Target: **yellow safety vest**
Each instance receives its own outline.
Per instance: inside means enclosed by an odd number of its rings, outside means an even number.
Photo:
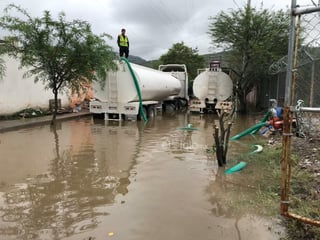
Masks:
[[[120,39],[119,45],[121,46],[128,47],[128,37],[126,36],[124,36],[121,34],[119,35]]]

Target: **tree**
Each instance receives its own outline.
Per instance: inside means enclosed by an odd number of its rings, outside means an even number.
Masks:
[[[184,41],[179,43],[175,43],[168,51],[168,52],[160,57],[160,61],[164,64],[176,63],[177,64],[185,64],[189,75],[189,79],[194,79],[197,75],[197,70],[205,67],[205,61],[203,57],[198,54],[198,50],[197,49],[193,49],[184,45]]]
[[[0,60],[0,79],[4,76],[5,72],[5,63],[3,59],[1,57]]]
[[[214,135],[213,133],[215,144],[215,149],[218,166],[221,167],[226,165],[226,163],[228,148],[230,134],[233,120],[235,111],[234,107],[230,112],[227,111],[217,112],[219,117],[219,123],[218,125],[214,124]]]
[[[25,66],[29,68],[25,76],[35,75],[35,82],[41,81],[45,84],[45,88],[52,90],[54,97],[55,105],[51,124],[55,124],[56,116],[58,108],[58,94],[65,91],[76,91],[85,90],[87,84],[93,81],[97,81],[103,84],[105,78],[108,70],[117,68],[113,61],[115,54],[110,46],[106,44],[104,37],[111,38],[111,36],[104,33],[99,36],[94,34],[91,30],[90,24],[85,21],[75,20],[67,23],[64,13],[59,13],[57,21],[52,18],[49,11],[45,11],[41,18],[32,18],[27,11],[11,3],[5,10],[5,15],[0,18],[0,26],[11,34],[5,42],[5,53],[19,59],[22,67]],[[9,11],[16,10],[22,18],[9,15]]]
[[[1,57],[0,60],[0,79],[4,76],[6,68],[5,63],[5,62]],[[0,57],[4,52],[5,46],[5,42],[4,40],[0,40]]]
[[[233,10],[229,13],[221,12],[215,17],[210,17],[211,22],[209,26],[209,34],[212,39],[214,46],[222,48],[230,53],[228,60],[230,65],[239,75],[235,89],[235,93],[238,97],[242,108],[245,110],[246,102],[245,97],[255,86],[259,91],[261,82],[269,80],[268,70],[269,66],[275,61],[287,53],[288,45],[289,23],[289,15],[284,13],[283,11],[271,12],[265,9],[258,10],[248,5],[242,9]]]

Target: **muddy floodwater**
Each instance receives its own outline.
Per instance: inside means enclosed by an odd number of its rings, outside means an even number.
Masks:
[[[230,182],[245,171],[226,176],[221,181],[216,160],[211,148],[213,144],[213,116],[203,117],[181,113],[160,115],[154,120],[150,120],[146,125],[142,122],[108,122],[90,117],[60,122],[55,132],[47,125],[20,130],[0,133],[0,240],[22,240],[26,239],[49,240],[104,240],[108,239],[121,240],[209,240],[217,239],[230,240],[241,240],[252,239],[259,240],[279,239],[278,221],[270,217],[244,212],[240,214],[232,211],[225,202],[231,203],[233,199],[227,199],[227,192],[232,191],[239,195],[248,196],[254,189],[223,185],[222,181]],[[229,158],[248,150],[247,146],[255,141],[251,136],[243,140],[244,144],[230,143],[229,150]],[[254,124],[252,119],[237,118],[231,133],[236,134]],[[178,129],[190,123],[197,131],[185,131]]]

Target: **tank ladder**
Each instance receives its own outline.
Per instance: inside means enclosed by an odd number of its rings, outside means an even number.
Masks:
[[[109,71],[109,97],[108,104],[109,109],[119,109],[118,102],[118,85],[117,76],[117,72],[115,72],[111,71],[110,73]],[[105,120],[109,120],[109,114],[107,113],[105,113]],[[121,113],[118,113],[118,119],[121,120]]]
[[[210,77],[208,81],[208,94],[211,98],[212,96],[214,97],[216,95],[217,91],[217,82],[215,78],[217,77],[214,76],[210,76]]]
[[[109,81],[109,102],[113,104],[118,102],[118,90],[117,75],[116,77],[117,73],[115,72],[110,72],[109,75],[110,76]]]

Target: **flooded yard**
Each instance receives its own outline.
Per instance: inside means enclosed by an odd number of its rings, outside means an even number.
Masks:
[[[89,117],[59,123],[56,132],[47,125],[22,130],[0,133],[0,239],[79,240],[103,240],[107,239],[136,240],[204,240],[221,239],[228,240],[263,239],[267,240],[279,239],[279,229],[278,222],[270,217],[243,211],[235,213],[221,199],[227,199],[231,190],[247,199],[255,189],[236,186],[229,187],[225,184],[243,173],[225,176],[219,171],[215,155],[212,151],[213,139],[213,116],[202,117],[180,113],[159,116],[154,120],[150,120],[146,125],[142,122],[107,122]],[[246,138],[242,144],[230,142],[229,157],[248,151],[248,146],[255,143],[253,138]],[[235,135],[253,124],[253,120],[238,118],[232,130]],[[183,131],[178,129],[190,123],[199,130],[191,131]],[[255,184],[248,182],[242,181],[242,185],[249,186]]]

